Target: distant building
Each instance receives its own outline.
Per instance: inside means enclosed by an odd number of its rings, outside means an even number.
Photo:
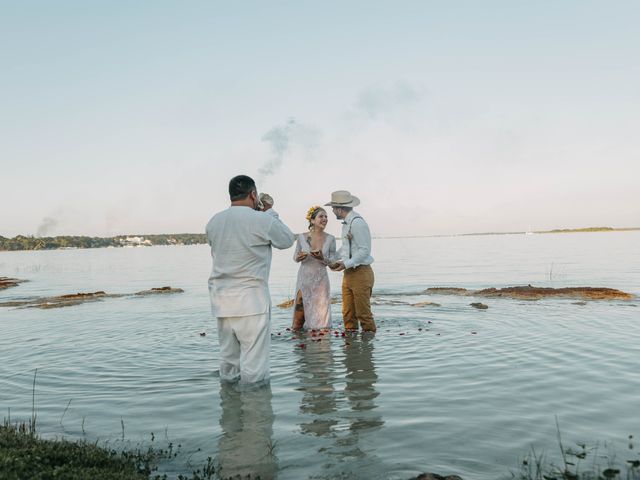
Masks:
[[[120,239],[120,244],[123,246],[129,246],[133,247],[142,246],[152,246],[152,242],[148,239],[144,239],[144,237],[134,236],[132,237],[128,236],[123,239]]]

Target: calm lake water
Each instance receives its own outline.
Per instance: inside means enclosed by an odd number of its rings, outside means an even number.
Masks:
[[[0,407],[15,420],[31,417],[33,371],[37,368],[35,404],[41,434],[95,440],[117,447],[152,443],[163,449],[171,441],[180,454],[163,468],[170,473],[191,471],[213,457],[225,476],[250,472],[269,478],[405,479],[424,471],[461,475],[465,480],[509,478],[531,446],[557,459],[556,414],[566,444],[606,442],[622,460],[639,456],[628,448],[628,436],[640,434],[639,397],[640,301],[603,301],[577,305],[574,300],[525,301],[424,295],[420,292],[431,286],[490,287],[532,284],[538,286],[606,286],[640,295],[640,232],[519,235],[374,240],[376,280],[374,313],[380,329],[375,337],[324,337],[321,342],[287,333],[292,311],[273,307],[272,380],[269,388],[243,392],[221,387],[217,373],[218,351],[215,324],[210,315],[206,282],[211,265],[207,246],[19,252],[0,252],[0,275],[29,279],[28,283],[0,292],[0,300],[101,290],[111,293],[128,293],[165,285],[183,288],[186,293],[154,297],[120,298],[59,309],[0,309]],[[296,273],[291,250],[274,254],[271,283],[274,305],[293,296]],[[341,329],[340,305],[333,305],[334,325]],[[341,276],[331,272],[332,289],[338,294]],[[468,306],[471,301],[483,301],[490,309],[481,311]],[[412,307],[420,301],[438,302],[441,306]]]

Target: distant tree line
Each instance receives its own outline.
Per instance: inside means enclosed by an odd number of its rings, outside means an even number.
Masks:
[[[143,236],[145,240],[149,240],[154,245],[187,245],[206,244],[207,242],[206,234],[181,233],[183,234],[169,234],[147,235]],[[124,237],[115,237],[119,239]]]
[[[205,234],[186,234],[170,234],[127,236],[105,237],[71,236],[42,237],[26,236],[21,235],[11,238],[0,236],[0,251],[35,250],[46,250],[70,248],[94,248],[117,247],[134,246],[137,242],[132,242],[130,238],[139,238],[144,239],[146,245],[187,245],[202,244],[206,243],[206,238]]]
[[[555,229],[548,231],[542,233],[570,233],[591,232],[602,232],[620,230],[632,230],[630,229],[615,229],[612,227],[585,227],[587,228],[564,229]]]

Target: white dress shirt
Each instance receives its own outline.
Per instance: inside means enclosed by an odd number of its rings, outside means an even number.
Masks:
[[[212,271],[208,282],[213,316],[219,317],[233,317],[263,314],[270,309],[270,296],[268,284],[272,254],[272,246],[281,249],[286,249],[293,245],[295,237],[288,227],[281,222],[276,212],[271,209],[267,212],[256,211],[247,206],[232,206],[227,209],[214,215],[206,226],[206,232],[213,262]]]
[[[367,223],[358,213],[353,210],[344,218],[342,229],[342,243],[340,251],[340,255],[346,269],[353,268],[362,265],[370,265],[374,260],[371,254],[371,234]],[[352,237],[350,241],[348,237],[349,232]]]

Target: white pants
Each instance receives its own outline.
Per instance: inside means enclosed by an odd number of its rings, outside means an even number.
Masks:
[[[220,352],[220,377],[222,381],[235,381],[239,379],[241,384],[260,382],[269,380],[270,372],[269,354],[270,346],[270,311],[263,314],[238,317],[217,317]]]

